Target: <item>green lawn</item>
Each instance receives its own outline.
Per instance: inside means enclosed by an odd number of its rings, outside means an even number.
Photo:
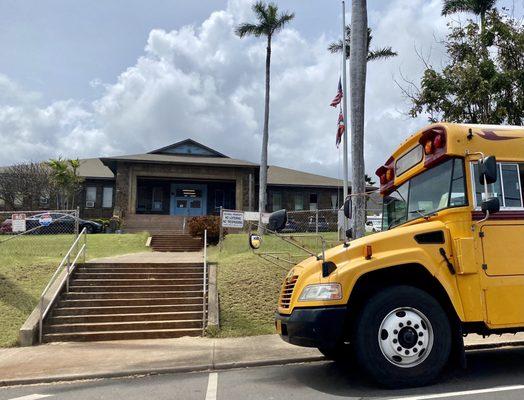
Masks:
[[[224,240],[222,252],[216,247],[211,247],[208,252],[208,260],[218,262],[218,286],[220,301],[220,320],[221,328],[218,336],[243,336],[274,333],[274,313],[276,309],[279,292],[283,278],[292,266],[286,263],[278,266],[264,260],[252,252],[248,246],[248,234],[230,234]],[[281,252],[280,256],[297,261],[308,257],[307,254],[275,237],[265,236],[259,252]],[[301,243],[316,251],[320,251],[321,245],[317,238],[311,235],[306,238],[300,238]],[[328,247],[338,243],[336,239],[336,233],[327,233],[323,236],[330,241]]]
[[[0,236],[0,347],[13,346],[17,343],[19,329],[36,305],[42,291],[61,260],[66,253],[74,240],[73,235],[30,235],[1,243],[8,236]],[[147,237],[146,233],[139,234],[105,234],[89,235],[87,239],[88,248],[87,255],[88,259],[114,255],[145,251],[149,250],[145,245]]]

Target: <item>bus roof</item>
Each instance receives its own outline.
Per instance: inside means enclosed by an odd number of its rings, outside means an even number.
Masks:
[[[506,161],[524,161],[524,126],[494,125],[447,123],[435,123],[421,129],[401,143],[390,158],[376,172],[381,180],[381,193],[387,192],[389,188],[397,186],[413,176],[451,156],[463,157],[467,154],[481,153],[487,156],[494,155],[498,159]],[[425,144],[434,140],[439,135],[439,148],[432,153],[425,152]],[[397,160],[402,159],[402,168],[398,168]],[[391,180],[388,170],[392,170]]]

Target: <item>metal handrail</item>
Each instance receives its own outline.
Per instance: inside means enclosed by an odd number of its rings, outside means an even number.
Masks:
[[[203,288],[203,313],[202,334],[205,334],[207,318],[207,298],[206,300],[207,294],[207,228],[204,232],[204,247],[203,251],[204,253],[203,257],[204,259]]]
[[[42,293],[40,297],[39,336],[39,343],[42,343],[43,329],[43,321],[57,297],[60,293],[65,283],[66,286],[66,290],[69,291],[69,279],[72,272],[73,272],[80,255],[83,255],[85,263],[85,255],[87,248],[87,229],[84,227],[77,237],[64,257]],[[55,282],[56,278],[59,274],[64,266],[65,263],[66,267],[66,275],[64,280],[53,295],[48,304],[44,308],[44,299],[47,292]],[[84,242],[78,251],[72,263],[70,261],[71,255],[73,251],[77,246],[82,237],[84,238]]]

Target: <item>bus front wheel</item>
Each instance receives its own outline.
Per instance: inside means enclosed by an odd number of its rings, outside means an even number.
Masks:
[[[377,382],[387,387],[394,388],[425,385],[434,380],[439,374],[447,362],[451,351],[451,327],[446,314],[436,299],[423,290],[410,286],[395,286],[380,291],[367,302],[358,315],[353,335],[357,361]]]

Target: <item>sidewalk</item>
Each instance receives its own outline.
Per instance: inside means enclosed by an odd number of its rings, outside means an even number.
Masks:
[[[136,375],[197,371],[301,362],[323,360],[322,355],[315,349],[297,347],[287,344],[276,335],[266,335],[253,337],[212,339],[197,337],[187,337],[175,339],[168,339],[75,343],[57,343],[31,347],[0,349],[0,386],[72,380],[101,378]],[[472,334],[466,338],[466,348],[471,349],[524,345],[524,333],[514,335],[503,335],[484,339]]]
[[[203,262],[203,251],[197,252],[141,252],[108,257],[92,259],[87,262],[91,263],[108,263],[112,264],[125,263],[199,263]]]

